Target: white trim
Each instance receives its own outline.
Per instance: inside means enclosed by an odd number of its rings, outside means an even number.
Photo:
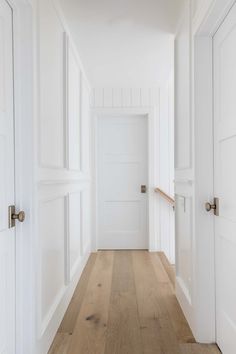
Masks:
[[[16,189],[15,196],[15,203],[17,210],[22,209],[26,212],[26,221],[22,224],[17,224],[16,229],[16,354],[32,354],[34,351],[34,332],[35,328],[34,323],[34,261],[34,243],[33,239],[34,221],[34,155],[33,132],[33,103],[34,99],[33,92],[33,41],[32,34],[33,12],[31,2],[26,0],[7,0],[13,10],[13,31],[14,53],[14,96],[15,118],[15,185]]]
[[[189,321],[197,341],[205,343],[216,342],[215,317],[215,263],[214,240],[214,218],[205,212],[204,207],[204,202],[212,199],[214,195],[213,184],[213,84],[212,70],[213,68],[212,53],[212,44],[213,36],[222,21],[235,1],[230,0],[226,1],[218,0],[214,0],[207,8],[207,14],[202,9],[197,15],[197,19],[194,23],[192,42],[193,40],[193,54],[192,73],[193,99],[194,105],[193,109],[194,121],[194,199],[193,212],[194,212],[193,239],[193,314],[189,314],[185,305],[183,307],[186,316]]]
[[[159,120],[154,108],[148,107],[150,108],[100,108],[92,109],[92,137],[92,168],[93,184],[92,188],[93,208],[93,214],[92,223],[94,226],[92,234],[92,251],[97,251],[97,237],[98,233],[97,228],[97,162],[97,122],[99,117],[108,115],[112,116],[121,115],[142,115],[147,116],[148,122],[148,182],[149,186],[148,191],[148,232],[149,236],[148,247],[149,251],[156,251],[158,242],[155,238],[155,218],[158,213],[155,209],[155,195],[154,191],[155,185],[155,165],[160,163],[155,160],[154,151],[155,153],[155,134],[159,135],[159,130],[157,131]]]
[[[74,51],[74,53],[78,62],[82,74],[85,80],[86,85],[89,90],[91,90],[90,82],[89,82],[84,66],[78,53],[78,49],[76,47],[76,42],[69,26],[68,25],[67,21],[63,12],[59,1],[57,0],[52,0],[52,2],[54,6],[56,12],[66,33],[66,35],[70,41],[70,44]]]
[[[33,351],[28,354],[36,354],[47,353],[51,345],[65,313],[68,306],[71,300],[84,268],[89,258],[90,254],[90,243],[88,243],[85,250],[83,255],[80,259],[80,263],[79,263],[75,272],[71,279],[69,287],[65,285],[61,290],[56,298],[54,303],[46,319],[41,326],[38,327],[42,333],[38,333],[38,336],[41,337],[40,342],[37,347],[37,351]],[[54,310],[57,309],[57,311]]]

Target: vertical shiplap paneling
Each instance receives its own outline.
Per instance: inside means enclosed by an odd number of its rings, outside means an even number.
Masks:
[[[133,89],[129,88],[123,88],[122,91],[122,95],[123,107],[130,107],[132,106],[131,95],[131,90]]]
[[[159,106],[160,94],[160,89],[158,88],[151,88],[149,91],[149,103],[151,107],[155,106]]]
[[[113,88],[113,107],[122,107],[122,101],[123,95],[122,95],[123,93],[121,88]]]
[[[131,93],[131,102],[133,107],[140,107],[141,105],[141,89],[139,88],[132,88]]]
[[[112,107],[116,108],[123,107],[123,108],[130,107],[157,107],[159,104],[159,94],[160,90],[157,86],[156,88],[97,88],[93,89],[90,100],[90,104],[92,108],[96,108],[102,107],[106,108]]]
[[[157,87],[149,88],[115,88],[111,89],[105,88],[98,88],[94,90],[94,103],[94,107],[132,108],[150,107],[155,108],[156,121],[155,124],[156,128],[155,135],[155,149],[157,158],[157,162],[155,167],[156,185],[162,188],[168,193],[173,191],[173,171],[170,172],[170,167],[173,170],[173,153],[171,149],[173,149],[173,142],[169,140],[173,138],[173,134],[172,130],[174,127],[172,120],[170,116],[172,102],[170,93],[169,84],[166,85],[165,89]],[[160,241],[162,246],[161,250],[165,252],[171,263],[174,263],[174,243],[173,239],[174,235],[174,214],[172,208],[157,196],[156,204],[156,208],[158,223],[155,228],[156,230],[157,237]],[[171,81],[170,86],[173,84]]]
[[[104,107],[104,89],[102,88],[96,88],[94,91],[94,106],[97,107]]]
[[[93,89],[91,90],[90,99],[90,106],[91,108],[95,108],[95,89]]]
[[[148,107],[150,104],[150,89],[148,88],[142,88],[141,91],[141,106],[144,107]]]
[[[104,96],[103,101],[103,106],[106,107],[112,107],[113,105],[113,90],[110,88],[104,88],[103,93]]]

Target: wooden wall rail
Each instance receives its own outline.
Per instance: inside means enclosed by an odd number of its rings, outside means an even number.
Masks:
[[[159,194],[172,205],[174,206],[175,205],[175,201],[172,197],[167,194],[162,190],[159,188],[155,188],[155,192]]]

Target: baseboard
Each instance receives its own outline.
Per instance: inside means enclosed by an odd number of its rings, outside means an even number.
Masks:
[[[171,264],[166,256],[164,252],[157,252],[158,255],[167,274],[173,287],[174,289],[175,287],[175,269],[174,265]]]
[[[60,301],[49,322],[46,329],[40,338],[38,338],[36,345],[36,354],[47,354],[56,334],[62,320],[69,304],[74,293],[76,287],[78,283],[84,268],[87,262],[91,252],[91,245],[89,244],[86,249],[80,263],[79,264],[74,276],[71,282],[65,288],[64,293]]]
[[[192,303],[191,299],[189,295],[186,291],[180,278],[178,277],[176,277],[175,287],[175,291],[177,299],[185,316],[188,323],[190,327],[195,338],[196,331],[195,330],[194,316]]]

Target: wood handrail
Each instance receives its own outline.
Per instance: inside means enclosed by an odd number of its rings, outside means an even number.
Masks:
[[[171,204],[174,206],[175,202],[175,201],[172,197],[167,194],[162,190],[159,188],[155,188],[155,189],[154,191],[159,194]]]

